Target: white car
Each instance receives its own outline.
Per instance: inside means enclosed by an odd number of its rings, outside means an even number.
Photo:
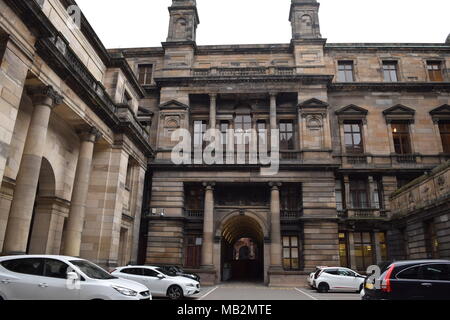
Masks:
[[[117,278],[98,266],[86,260],[78,258],[63,256],[39,255],[24,255],[22,256],[10,256],[0,257],[0,300],[127,300],[151,300],[152,296],[147,287],[132,281]]]
[[[145,266],[129,266],[117,268],[111,274],[121,278],[136,281],[144,285],[149,289],[153,296],[160,296],[167,297],[173,300],[177,300],[186,297],[194,295],[200,292],[200,283],[194,280],[166,272],[161,267]]]
[[[313,281],[313,287],[317,289],[321,293],[326,293],[330,291],[348,291],[359,292],[363,289],[365,277],[352,270],[347,268],[337,267],[328,267],[316,272],[315,277]]]
[[[314,288],[314,281],[316,273],[320,272],[323,268],[328,268],[325,266],[317,266],[315,271],[311,273],[310,274],[307,279],[307,281],[310,287],[313,288]]]

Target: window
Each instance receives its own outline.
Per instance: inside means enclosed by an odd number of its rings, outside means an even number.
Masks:
[[[144,276],[150,277],[154,277],[154,278],[158,277],[159,273],[157,271],[150,269],[144,268],[143,271]]]
[[[138,68],[138,72],[139,74],[138,79],[140,84],[145,85],[149,85],[152,83],[153,69],[153,65],[151,64],[147,64],[145,65],[139,65]]]
[[[186,185],[185,190],[185,206],[187,210],[194,210],[203,211],[204,209],[204,188],[200,185]]]
[[[349,270],[343,269],[338,269],[338,275],[341,276],[351,277],[355,277],[356,275],[355,273]]]
[[[292,121],[282,121],[284,122],[280,122],[280,150],[294,150],[295,146],[294,145],[294,125]]]
[[[194,121],[194,148],[204,147],[206,144],[203,139],[207,129],[207,122],[205,121]]]
[[[299,258],[299,240],[298,236],[283,236],[283,266],[285,270],[296,270],[300,269]]]
[[[251,116],[247,115],[240,115],[235,117],[235,130],[245,130],[243,131],[250,130],[252,127],[252,121]]]
[[[220,123],[220,127],[222,143],[223,145],[227,145],[228,140],[227,137],[227,130],[229,130],[230,125],[228,121],[221,121]]]
[[[374,252],[372,242],[373,244],[371,233],[367,232],[358,232],[354,234],[355,257],[357,270],[363,271],[367,270],[368,266],[374,265]]]
[[[361,123],[347,123],[345,124],[344,125],[344,138],[345,142],[346,152],[350,154],[360,154],[364,153],[362,134],[362,127]]]
[[[444,81],[443,77],[442,68],[442,63],[439,61],[428,61],[427,64],[427,68],[429,76],[430,81],[440,82]]]
[[[397,82],[398,80],[398,73],[397,62],[395,61],[384,61],[383,64],[383,71],[384,81],[387,82]]]
[[[353,61],[339,61],[338,64],[338,81],[341,82],[354,82],[354,65]]]
[[[444,153],[450,153],[450,121],[442,121],[444,122],[439,122],[439,126],[441,137],[443,148]]]
[[[123,100],[122,103],[124,104],[128,104],[126,105],[131,106],[132,102],[132,98],[130,94],[126,91],[125,91],[123,96]]]
[[[336,189],[335,187],[336,193],[336,201],[337,211],[342,211],[344,210],[343,201],[343,188],[342,181],[340,180],[336,180]]]
[[[280,202],[281,210],[284,211],[300,211],[302,206],[301,203],[302,196],[301,195],[301,189],[300,185],[292,184],[283,184],[283,185],[280,190]]]
[[[347,233],[343,232],[342,232],[340,233],[339,234],[339,247],[340,261],[340,265],[343,267],[350,267],[349,264],[349,260],[348,241],[348,237]]]
[[[433,259],[438,259],[439,257],[439,243],[436,230],[434,220],[430,220],[425,222],[424,221],[425,242],[428,258]]]
[[[392,123],[392,130],[395,152],[398,154],[410,154],[412,153],[410,137],[409,129],[409,125],[406,123]]]
[[[446,281],[450,281],[450,264],[429,264],[425,265],[417,266],[406,269],[398,274],[397,277],[398,279],[417,280]]]
[[[368,187],[368,182],[365,180],[350,180],[350,196],[351,204],[352,208],[357,209],[368,208],[370,207]]]
[[[200,235],[190,235],[186,237],[185,242],[185,261],[184,266],[188,268],[199,268],[201,264],[201,256],[202,240],[202,236]]]
[[[74,265],[80,269],[85,275],[92,279],[101,280],[118,279],[109,273],[95,264],[85,260],[73,260],[69,262]]]
[[[132,187],[132,177],[133,165],[131,159],[128,162],[127,168],[126,179],[125,186],[126,190],[130,191]]]
[[[143,275],[142,270],[143,269],[137,268],[127,268],[122,270],[119,272],[132,275],[136,275],[141,276]]]
[[[381,254],[381,262],[385,262],[388,261],[387,247],[386,234],[387,233],[381,232],[378,234],[379,245]]]
[[[43,274],[44,259],[32,258],[28,258],[24,259],[18,259],[5,261],[0,264],[8,270],[17,273],[32,275],[38,276],[42,276]]]
[[[44,272],[44,276],[47,277],[63,279],[67,279],[67,271],[69,267],[68,265],[61,261],[57,260],[50,259],[46,259],[45,262]]]

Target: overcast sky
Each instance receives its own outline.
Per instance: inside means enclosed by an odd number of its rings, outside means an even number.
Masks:
[[[321,0],[320,17],[322,36],[331,43],[338,42],[410,42],[443,43],[450,32],[450,0]],[[196,0],[201,22],[198,29],[197,44],[201,45],[222,44],[288,43],[292,37],[288,19],[291,0]],[[141,47],[151,47],[160,46],[167,36],[169,17],[168,7],[173,0],[76,0],[104,44],[108,48]]]

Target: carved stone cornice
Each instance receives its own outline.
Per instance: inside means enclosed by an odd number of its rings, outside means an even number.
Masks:
[[[89,127],[88,129],[84,130],[79,130],[79,135],[81,140],[83,141],[95,143],[104,135],[102,133],[98,128],[94,127]]]

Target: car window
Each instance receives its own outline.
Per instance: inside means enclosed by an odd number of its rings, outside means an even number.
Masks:
[[[164,275],[171,276],[176,276],[176,273],[175,273],[170,270],[166,270],[162,268],[156,268],[156,270],[164,274]]]
[[[67,279],[67,270],[69,267],[67,264],[61,261],[52,259],[45,259],[44,270],[44,276],[49,277],[63,279]]]
[[[339,269],[338,271],[338,275],[352,277],[356,276],[355,275],[354,273],[348,270],[343,269]]]
[[[324,274],[325,273],[333,275],[339,275],[338,270],[339,269],[326,269],[328,270],[324,270]]]
[[[433,280],[450,281],[450,278],[449,265],[443,264],[432,264],[428,265],[424,265],[421,267],[422,279],[427,280]]]
[[[145,269],[143,270],[144,272],[144,276],[153,277],[157,277],[159,273],[151,269]]]
[[[127,269],[123,269],[119,272],[132,275],[143,275],[142,269],[138,268],[125,268]]]
[[[69,262],[71,263],[77,267],[86,275],[90,278],[93,279],[99,280],[103,280],[118,279],[98,266],[86,260],[73,260]]]
[[[42,276],[43,274],[43,270],[44,260],[39,258],[26,258],[24,259],[17,259],[5,261],[1,263],[3,267],[10,271],[18,273],[31,275]]]
[[[420,279],[420,266],[416,266],[404,270],[399,273],[396,277],[399,279],[408,279],[412,280],[416,279]]]

